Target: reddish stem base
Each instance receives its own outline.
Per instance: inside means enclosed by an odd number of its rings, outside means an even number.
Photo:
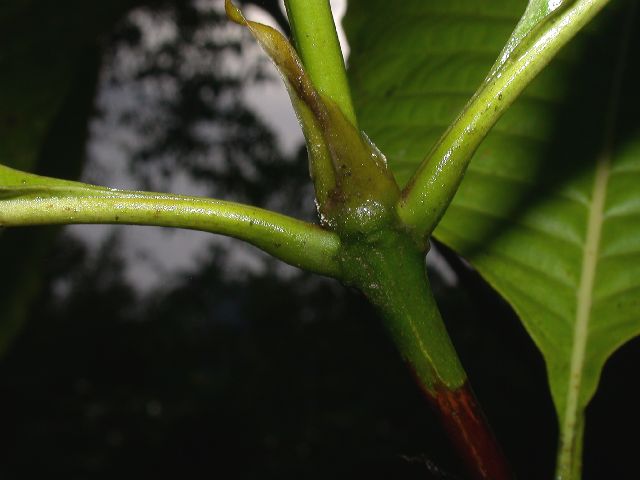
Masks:
[[[508,480],[513,478],[505,458],[490,428],[470,386],[466,383],[461,387],[455,390],[450,390],[443,386],[437,389],[435,395],[430,392],[425,392],[429,400],[438,412],[445,429],[470,473],[475,480]]]

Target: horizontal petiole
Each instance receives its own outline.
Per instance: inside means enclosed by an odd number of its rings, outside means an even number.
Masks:
[[[340,244],[338,236],[315,225],[281,214],[255,207],[222,200],[171,194],[119,190],[39,176],[18,171],[0,165],[0,227],[9,227],[54,224],[127,224],[185,228],[230,236],[247,242],[289,264],[320,274],[336,277],[340,272],[337,255]]]

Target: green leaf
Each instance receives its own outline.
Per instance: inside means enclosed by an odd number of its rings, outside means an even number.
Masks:
[[[549,380],[561,428],[559,476],[568,478],[578,472],[584,410],[595,391],[605,360],[622,344],[640,332],[640,188],[640,130],[638,124],[638,65],[629,59],[629,45],[637,45],[637,13],[632,1],[620,2],[564,50],[521,95],[479,147],[451,206],[434,235],[467,257],[493,287],[512,304],[547,361]],[[403,185],[490,71],[502,68],[494,62],[510,38],[515,52],[556,13],[528,7],[526,20],[509,36],[528,5],[510,0],[480,2],[476,0],[406,1],[402,9],[388,10],[388,1],[352,0],[345,21],[351,47],[350,72],[359,122],[386,154],[398,182]]]

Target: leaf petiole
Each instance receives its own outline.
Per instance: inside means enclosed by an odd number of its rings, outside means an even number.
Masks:
[[[526,38],[525,44],[513,50],[514,58],[500,59],[485,81],[455,120],[424,159],[403,191],[403,195],[397,206],[397,212],[402,221],[419,235],[428,237],[437,225],[455,195],[473,154],[488,132],[524,89],[551,60],[566,43],[576,35],[610,0],[578,0],[547,21],[545,28],[537,29],[532,38]],[[517,28],[515,33],[521,34]]]
[[[243,240],[292,265],[321,274],[334,277],[340,274],[340,267],[336,258],[340,245],[339,236],[316,225],[256,207],[220,200],[172,194],[119,190],[39,176],[19,171],[0,165],[0,227],[54,224],[131,224],[185,228],[225,235]]]

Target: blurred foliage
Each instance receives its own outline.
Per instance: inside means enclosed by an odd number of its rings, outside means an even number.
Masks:
[[[4,1],[0,11],[0,71],[4,72],[0,78],[0,162],[12,167],[54,176],[73,178],[78,176],[83,161],[87,130],[87,117],[92,107],[99,60],[98,42],[122,13],[129,2],[120,1],[108,2],[97,8],[88,3],[70,0],[65,2],[27,1]],[[47,257],[55,229],[28,229],[5,232],[0,229],[0,263],[3,273],[0,277],[0,356],[8,346],[24,321],[34,297],[40,287],[41,269]]]
[[[125,19],[114,33],[106,60],[111,66],[105,73],[104,81],[112,92],[107,101],[116,96],[125,98],[114,119],[108,119],[137,140],[130,147],[132,173],[143,179],[144,188],[166,189],[172,178],[182,174],[205,186],[212,195],[263,205],[274,190],[281,190],[292,198],[301,198],[301,182],[290,182],[289,178],[297,173],[300,164],[281,152],[274,134],[247,104],[242,89],[267,80],[270,74],[264,68],[267,59],[252,60],[259,50],[250,37],[233,28],[217,6],[209,3],[178,3],[161,9],[140,9]],[[264,183],[271,185],[271,189],[264,189]]]

